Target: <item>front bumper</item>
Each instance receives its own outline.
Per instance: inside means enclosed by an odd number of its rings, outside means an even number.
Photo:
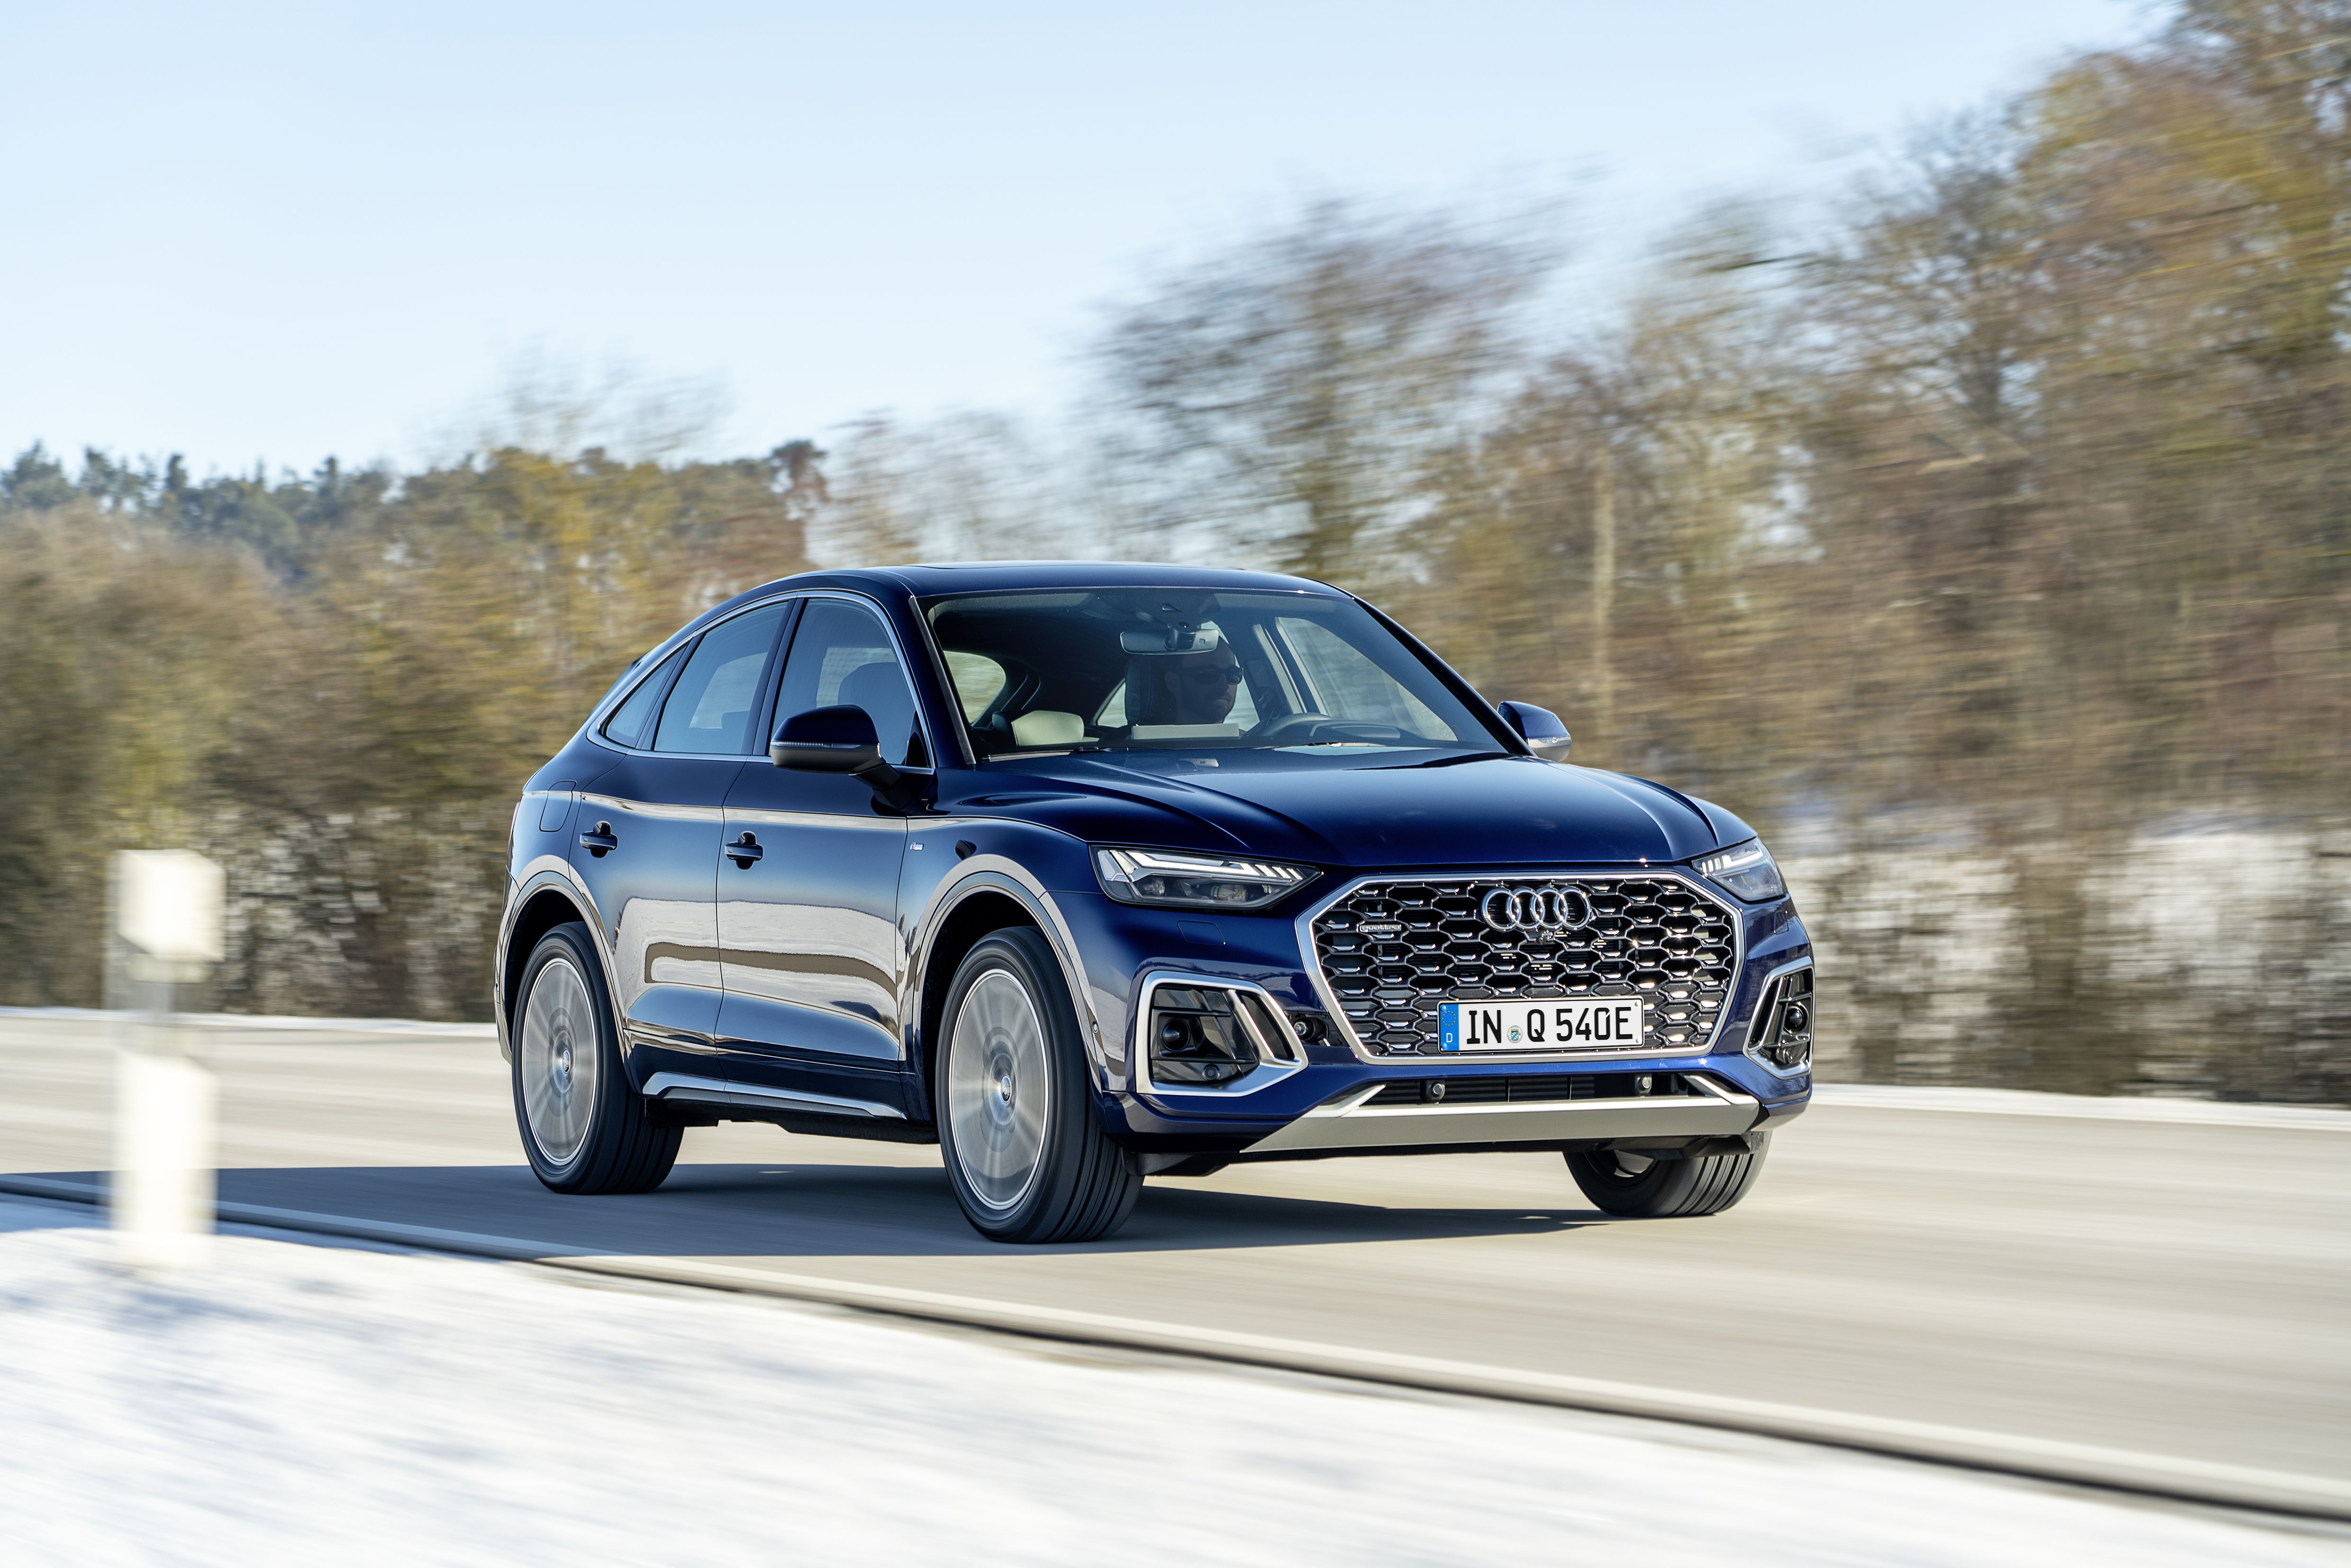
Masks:
[[[1509,1063],[1430,1063],[1416,1071],[1373,1071],[1333,1061],[1306,1068],[1261,1095],[1210,1108],[1151,1094],[1121,1094],[1104,1108],[1111,1130],[1121,1142],[1141,1152],[1254,1158],[1298,1158],[1353,1152],[1364,1154],[1677,1145],[1689,1139],[1740,1136],[1776,1129],[1802,1113],[1811,1097],[1809,1078],[1774,1079],[1740,1055],[1595,1063],[1608,1072],[1560,1074],[1551,1063],[1541,1075],[1552,1081],[1538,1097],[1518,1097],[1531,1075]],[[1620,1086],[1627,1079],[1653,1080],[1656,1093],[1627,1094]],[[1590,1098],[1579,1083],[1571,1095],[1556,1081],[1569,1077],[1598,1081]],[[1437,1084],[1453,1092],[1450,1103],[1434,1098]]]
[[[1218,916],[1214,946],[1178,939],[1173,917],[1092,898],[1066,898],[1092,986],[1109,1063],[1101,1106],[1107,1131],[1138,1153],[1279,1159],[1340,1154],[1607,1145],[1656,1138],[1660,1148],[1694,1139],[1744,1136],[1778,1127],[1802,1112],[1810,1097],[1810,1074],[1771,1072],[1743,1051],[1769,976],[1810,955],[1809,939],[1787,900],[1742,911],[1738,971],[1718,1031],[1699,1049],[1500,1057],[1428,1054],[1369,1058],[1334,1021],[1331,997],[1306,948],[1302,921]],[[1297,1064],[1207,1089],[1156,1083],[1145,1064],[1139,1007],[1153,977],[1178,970],[1200,982],[1249,988],[1292,1015],[1322,1020],[1323,1037],[1305,1043]],[[1656,1093],[1561,1087],[1563,1077],[1657,1076]],[[1440,1103],[1432,1084],[1454,1088],[1453,1103]]]

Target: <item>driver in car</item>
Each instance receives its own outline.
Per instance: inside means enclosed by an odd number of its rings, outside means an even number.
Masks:
[[[1216,725],[1225,723],[1234,706],[1244,672],[1229,643],[1219,639],[1211,646],[1199,652],[1154,654],[1134,661],[1143,670],[1142,688],[1147,698],[1140,706],[1137,722],[1158,725]]]

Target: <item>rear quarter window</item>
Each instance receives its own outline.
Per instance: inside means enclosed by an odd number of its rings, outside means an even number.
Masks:
[[[601,733],[619,745],[633,747],[643,747],[654,711],[672,674],[686,657],[692,644],[678,649],[639,685],[608,719]]]

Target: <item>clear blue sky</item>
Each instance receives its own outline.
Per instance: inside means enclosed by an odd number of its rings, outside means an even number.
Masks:
[[[2016,86],[2068,48],[2126,40],[2148,24],[2132,0],[1867,0],[1183,4],[637,5],[120,5],[16,2],[0,10],[0,152],[13,218],[0,235],[0,452],[43,438],[55,449],[187,454],[197,469],[415,455],[529,349],[723,383],[732,402],[718,445],[754,451],[878,408],[1054,407],[1077,386],[1071,360],[1100,304],[1152,256],[1187,250],[1318,192],[1429,198],[1490,185],[1575,196],[1593,255],[1620,255],[1707,193],[1814,189],[1915,122]]]

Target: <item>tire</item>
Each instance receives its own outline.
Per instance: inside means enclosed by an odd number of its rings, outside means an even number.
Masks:
[[[1611,1215],[1629,1218],[1665,1218],[1710,1216],[1727,1210],[1745,1196],[1760,1171],[1768,1149],[1769,1133],[1761,1135],[1756,1146],[1746,1153],[1659,1159],[1610,1150],[1565,1152],[1564,1159],[1578,1186],[1595,1207]]]
[[[510,1078],[520,1138],[534,1172],[545,1186],[563,1194],[605,1195],[648,1192],[659,1186],[675,1164],[683,1128],[663,1123],[629,1081],[619,1052],[617,1032],[601,969],[586,925],[574,921],[551,929],[533,949],[517,993]]]
[[[977,944],[957,967],[943,1012],[933,1106],[946,1170],[964,1214],[976,1229],[994,1240],[1015,1243],[1061,1243],[1096,1240],[1113,1233],[1132,1210],[1143,1185],[1135,1159],[1104,1132],[1095,1108],[1088,1058],[1059,966],[1043,936],[1031,927],[996,931]]]

